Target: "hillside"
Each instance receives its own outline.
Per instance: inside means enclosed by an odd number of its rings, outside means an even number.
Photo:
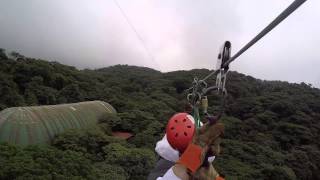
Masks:
[[[3,143],[0,147],[0,179],[140,179],[144,179],[157,158],[153,151],[156,141],[160,139],[163,134],[167,120],[173,113],[183,110],[187,98],[182,92],[191,85],[194,76],[203,77],[208,74],[209,70],[201,69],[164,73],[148,68],[120,65],[94,70],[81,70],[55,62],[23,57],[16,54],[14,58],[9,58],[1,49],[0,54],[0,111],[8,107],[69,103],[92,100],[100,100],[108,102],[119,112],[118,116],[110,115],[108,119],[101,120],[97,127],[82,131],[72,130],[56,137],[51,146],[39,146],[19,147]],[[223,142],[223,154],[214,161],[215,167],[230,179],[320,179],[320,90],[303,83],[298,84],[276,81],[264,81],[235,72],[230,72],[227,83],[228,95],[226,113],[222,120],[226,126],[226,131]],[[122,130],[131,132],[136,135],[127,142],[111,136],[111,130]],[[213,110],[219,102],[215,101],[214,96],[210,96],[208,101],[212,104],[208,110]]]

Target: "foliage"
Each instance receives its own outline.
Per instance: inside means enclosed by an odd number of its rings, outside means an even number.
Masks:
[[[82,153],[80,153],[68,150],[64,151],[58,150],[52,147],[31,146],[26,148],[16,147],[11,145],[5,144],[0,144],[1,161],[0,166],[1,170],[0,175],[0,179],[58,179],[92,179],[96,178],[93,176],[94,168],[91,164],[89,160],[84,157]]]
[[[57,136],[52,142],[52,145],[62,150],[70,150],[83,153],[84,154],[89,158],[96,161],[102,161],[104,156],[103,149],[104,146],[109,144],[110,143],[121,141],[120,140],[112,137],[105,134],[97,127],[98,128],[93,128],[86,130],[70,130]]]
[[[100,100],[108,102],[117,109],[119,115],[110,115],[100,120],[96,127],[85,130],[71,130],[56,137],[50,146],[19,147],[7,144],[0,144],[0,179],[144,179],[155,163],[156,157],[153,151],[156,141],[162,137],[167,120],[172,114],[183,110],[185,103],[185,94],[181,93],[190,86],[194,77],[203,77],[208,74],[209,70],[201,69],[163,73],[147,68],[124,65],[119,65],[93,70],[81,70],[55,62],[51,62],[26,57],[15,52],[9,57],[4,50],[0,48],[0,110],[8,107],[68,103],[93,100]],[[227,85],[228,93],[225,115],[222,120],[226,127],[225,135],[222,144],[222,155],[214,161],[215,165],[220,172],[226,175],[227,179],[320,179],[320,140],[320,90],[304,83],[298,84],[276,81],[263,81],[235,72],[230,72]],[[112,131],[127,131],[133,133],[134,137],[127,141],[112,137]],[[220,101],[214,95],[209,97],[210,111],[217,109]],[[208,84],[214,84],[214,79],[209,79]]]
[[[103,148],[106,155],[105,156],[106,162],[122,166],[130,176],[130,179],[143,179],[148,173],[147,169],[148,170],[150,170],[153,166],[155,161],[155,157],[152,151],[148,149],[136,148],[128,148],[118,143],[113,143],[108,145]]]

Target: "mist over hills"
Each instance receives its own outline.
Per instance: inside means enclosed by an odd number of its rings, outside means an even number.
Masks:
[[[119,113],[101,121],[96,127],[85,130],[73,130],[60,135],[48,146],[20,147],[4,143],[0,145],[0,179],[15,179],[20,178],[49,179],[55,178],[64,179],[72,178],[85,179],[145,179],[149,171],[153,166],[157,157],[153,151],[155,144],[163,135],[168,118],[176,112],[182,111],[186,102],[186,96],[183,91],[191,86],[194,77],[205,77],[210,71],[206,69],[196,69],[188,71],[178,71],[163,73],[149,68],[124,65],[119,65],[93,70],[87,69],[81,70],[55,62],[24,57],[19,55],[9,58],[2,49],[0,55],[0,110],[15,106],[45,105],[77,102],[93,100],[101,100],[110,103]],[[277,81],[264,81],[236,72],[230,71],[227,84],[228,95],[225,115],[222,120],[226,127],[225,135],[223,141],[223,154],[214,161],[214,166],[229,179],[320,179],[320,141],[320,90],[304,83],[299,84]],[[127,142],[111,137],[111,132],[117,130],[132,132],[135,136]],[[209,98],[209,112],[215,111],[219,105],[218,97],[212,94]],[[214,84],[216,80],[210,79],[207,84]]]

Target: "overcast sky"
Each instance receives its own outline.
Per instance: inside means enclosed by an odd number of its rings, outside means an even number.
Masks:
[[[17,51],[26,56],[56,61],[81,68],[98,68],[118,64],[126,64],[150,67],[164,72],[176,70],[187,70],[195,68],[215,68],[217,54],[222,43],[226,40],[230,40],[233,45],[233,54],[237,51],[268,24],[293,1],[289,0],[180,0],[117,0],[123,10],[139,34],[144,43],[142,43],[128,24],[113,0],[0,0],[0,48]],[[305,4],[257,44],[240,57],[231,65],[231,69],[260,79],[310,83],[320,88],[320,0],[308,0]]]

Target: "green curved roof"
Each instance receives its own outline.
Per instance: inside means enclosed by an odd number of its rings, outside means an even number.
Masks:
[[[0,112],[0,141],[23,145],[32,144],[39,144],[48,143],[54,136],[63,132],[68,129],[77,129],[86,128],[97,123],[99,119],[106,115],[108,113],[116,113],[116,110],[108,103],[101,101],[91,101],[87,102],[78,103],[57,105],[41,106],[17,107],[8,108]]]

